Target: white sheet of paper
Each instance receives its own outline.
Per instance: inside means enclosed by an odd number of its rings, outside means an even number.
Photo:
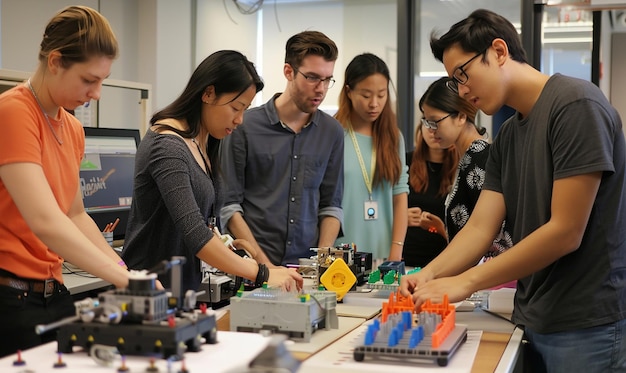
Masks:
[[[297,373],[318,373],[324,371],[336,373],[389,372],[399,373],[406,372],[416,373],[421,372],[441,372],[470,373],[478,348],[483,331],[470,330],[467,334],[467,341],[463,343],[453,356],[446,367],[440,367],[432,360],[426,360],[422,363],[413,361],[404,361],[397,359],[375,360],[366,358],[363,362],[358,362],[353,359],[353,348],[359,344],[360,338],[367,328],[366,323],[323,350],[303,362]]]

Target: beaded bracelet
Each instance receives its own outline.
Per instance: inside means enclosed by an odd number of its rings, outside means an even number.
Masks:
[[[267,266],[265,264],[259,263],[258,266],[258,272],[255,281],[255,287],[260,287],[269,280],[269,270]]]

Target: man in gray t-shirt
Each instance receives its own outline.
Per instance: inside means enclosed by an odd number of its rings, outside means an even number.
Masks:
[[[528,354],[525,362],[533,372],[626,372],[626,197],[626,149],[621,119],[600,90],[589,82],[560,75],[546,76],[529,65],[515,29],[507,19],[482,8],[455,25],[443,36],[431,39],[431,48],[436,58],[443,62],[453,82],[448,86],[487,114],[493,114],[506,104],[517,111],[501,128],[491,147],[487,163],[485,184],[471,218],[444,251],[419,273],[402,277],[401,292],[412,295],[417,307],[427,299],[439,299],[446,293],[452,302],[462,300],[475,291],[518,279],[513,321],[524,329]],[[505,218],[515,244],[509,250],[479,266],[472,266],[490,244]]]

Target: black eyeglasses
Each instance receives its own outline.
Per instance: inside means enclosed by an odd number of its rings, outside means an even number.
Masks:
[[[321,82],[325,89],[329,89],[330,88],[334,85],[335,81],[332,77],[324,78],[324,79],[319,77],[307,75],[301,72],[296,68],[292,68],[297,72],[295,73],[299,73],[305,78],[306,82],[313,86],[318,86]]]
[[[465,69],[470,63],[478,57],[486,53],[488,48],[475,55],[463,64],[454,70],[452,77],[452,79],[446,82],[447,87],[456,93],[458,93],[458,85],[465,85],[469,79],[469,77]]]
[[[434,121],[432,120],[428,120],[424,118],[421,118],[421,122],[424,127],[428,129],[435,130],[439,129],[438,128],[438,123],[439,123],[449,117],[457,113],[450,113],[439,119]]]

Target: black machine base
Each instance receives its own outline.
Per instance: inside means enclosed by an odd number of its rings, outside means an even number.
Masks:
[[[121,355],[135,355],[152,356],[167,359],[172,357],[180,359],[184,352],[196,352],[200,350],[204,339],[206,343],[213,344],[217,343],[216,315],[198,314],[196,320],[190,320],[186,318],[174,318],[172,326],[167,322],[156,325],[146,324],[105,324],[92,322],[88,323],[73,323],[61,326],[57,333],[58,353],[72,353],[74,345],[82,347],[88,352],[94,344],[116,347]]]

